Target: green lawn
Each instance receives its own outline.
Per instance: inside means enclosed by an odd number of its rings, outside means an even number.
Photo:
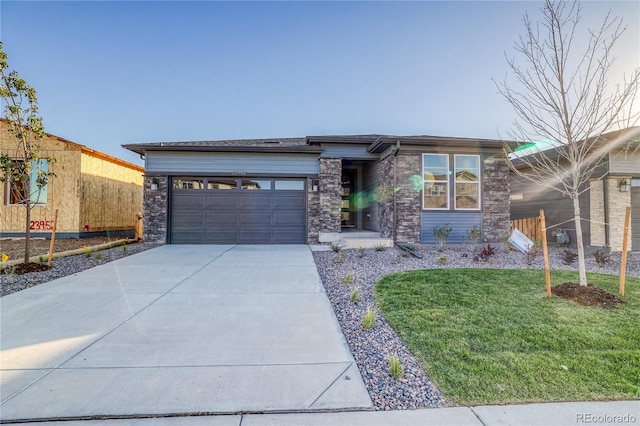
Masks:
[[[543,270],[437,269],[392,274],[381,279],[374,289],[375,300],[388,321],[447,398],[460,404],[511,403],[515,402],[626,399],[640,399],[640,278],[627,278],[624,301],[628,302],[615,310],[583,306],[554,296],[550,300],[546,298]],[[588,282],[618,295],[618,276],[588,274]],[[552,283],[577,282],[577,273],[569,271],[552,271]]]

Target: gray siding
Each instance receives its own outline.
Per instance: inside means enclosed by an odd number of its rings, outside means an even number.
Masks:
[[[367,152],[368,144],[322,144],[323,151],[321,156],[327,158],[357,159],[379,159],[379,154],[372,154]]]
[[[449,243],[462,243],[466,242],[467,232],[472,229],[474,225],[478,227],[478,229],[482,229],[482,212],[451,212],[423,211],[421,217],[421,243],[431,244],[437,242],[432,232],[435,226],[441,227],[448,223],[449,226],[452,230],[447,241]]]
[[[149,152],[146,157],[146,173],[184,174],[211,173],[230,175],[240,172],[249,175],[261,174],[280,175],[295,175],[300,176],[315,175],[319,173],[318,155],[275,154],[253,153],[198,152],[168,152]]]
[[[518,219],[539,216],[539,210],[544,209],[547,228],[547,238],[550,244],[557,241],[551,233],[560,229],[564,229],[568,232],[570,240],[569,246],[575,247],[576,239],[575,225],[573,221],[552,228],[548,227],[570,220],[574,219],[573,206],[573,201],[569,196],[564,196],[559,192],[512,176],[511,185],[511,195],[523,194],[521,200],[513,199],[510,205],[511,219]],[[590,202],[589,191],[580,194],[580,200],[581,218],[590,219]],[[586,247],[591,245],[591,237],[590,222],[582,220],[583,241]]]
[[[640,179],[634,180],[633,183],[634,186],[631,189],[631,206],[632,210],[631,215],[631,250],[636,251],[640,251]]]
[[[615,154],[611,153],[609,160],[609,167],[610,173],[615,174],[627,174],[635,176],[640,176],[640,153],[631,154],[627,155],[621,154]]]
[[[370,204],[363,210],[362,227],[364,229],[379,232],[380,228],[379,224],[378,209],[378,203],[374,198],[378,184],[378,163],[365,163],[362,170],[363,176],[363,189],[365,193],[370,195]]]

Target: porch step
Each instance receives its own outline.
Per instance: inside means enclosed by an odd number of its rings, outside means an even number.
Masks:
[[[393,239],[388,238],[376,237],[354,237],[350,235],[348,236],[343,236],[339,242],[340,246],[344,249],[356,248],[373,248],[377,246],[392,247],[394,246]]]

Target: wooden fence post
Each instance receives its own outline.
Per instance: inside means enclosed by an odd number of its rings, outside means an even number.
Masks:
[[[54,221],[51,236],[50,248],[49,253],[48,262],[48,266],[51,267],[52,263],[54,248],[55,239],[57,226],[58,213],[58,209],[56,209],[54,215]]]
[[[540,216],[541,234],[543,246],[544,261],[545,271],[545,276],[547,297],[551,299],[551,289],[550,272],[547,242],[546,231],[546,225],[544,213],[544,209],[540,209]]]
[[[142,213],[138,212],[136,215],[135,236],[135,240],[138,241],[142,239],[143,230]]]
[[[621,264],[620,279],[620,295],[624,297],[624,292],[626,273],[627,256],[628,246],[628,239],[629,235],[630,223],[631,207],[626,207],[626,208],[623,237],[622,254]]]

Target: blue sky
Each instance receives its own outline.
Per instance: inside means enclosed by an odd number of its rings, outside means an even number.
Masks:
[[[514,42],[523,31],[522,16],[526,11],[537,20],[541,3],[520,1],[422,2],[227,2],[211,1],[189,2],[151,1],[138,2],[92,1],[0,2],[0,34],[11,70],[16,69],[37,91],[46,131],[141,165],[140,158],[119,146],[126,143],[164,141],[283,137],[331,134],[414,134],[490,138],[505,136],[514,115],[490,79],[502,80],[507,72],[505,53],[511,54]],[[624,18],[628,28],[617,46],[617,62],[612,82],[640,65],[640,3],[635,1],[588,1],[583,3],[584,23],[595,27],[607,11]]]

